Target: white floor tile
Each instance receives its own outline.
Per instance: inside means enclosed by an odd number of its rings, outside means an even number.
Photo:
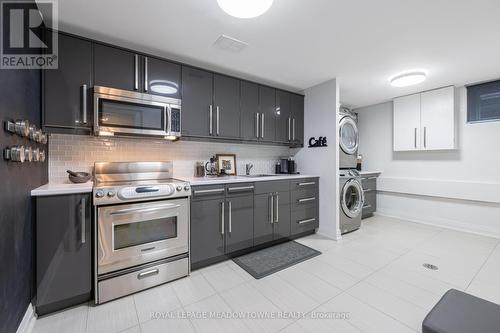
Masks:
[[[166,319],[154,319],[140,324],[142,333],[196,333],[196,331],[189,319],[175,318],[170,318]]]
[[[32,332],[35,333],[64,333],[68,332],[83,333],[86,331],[87,320],[89,308],[87,303],[59,312],[41,317],[37,319]]]
[[[171,285],[174,290],[182,305],[188,305],[194,303],[212,295],[217,293],[204,277],[202,273],[197,275],[191,276],[175,281]]]
[[[492,281],[486,281],[479,279],[474,279],[470,285],[465,292],[472,294],[476,296],[497,304],[500,304],[500,284],[498,280],[494,282]]]
[[[358,263],[350,259],[346,258],[337,252],[333,251],[329,251],[317,257],[317,259],[335,268],[345,272],[359,279],[362,279],[373,273],[375,269]]]
[[[206,270],[202,271],[202,274],[206,279],[214,288],[218,292],[220,292],[232,288],[241,284],[247,281],[244,277],[232,268],[225,261],[224,265],[220,265],[216,267]]]
[[[297,265],[298,268],[311,273],[316,276],[320,278],[326,282],[340,289],[344,290],[352,286],[361,279],[359,279],[341,270],[337,269],[332,266],[328,265],[316,258],[314,258]]]
[[[119,332],[120,333],[141,333],[141,329],[139,325],[132,327]]]
[[[165,284],[160,286],[137,293],[133,295],[134,300],[138,316],[140,322],[148,321],[152,319],[152,314],[156,312],[167,312],[181,307],[181,303],[175,293],[171,284]]]
[[[87,333],[115,333],[137,325],[139,323],[132,296],[129,296],[96,306],[91,306],[89,309],[87,328]]]

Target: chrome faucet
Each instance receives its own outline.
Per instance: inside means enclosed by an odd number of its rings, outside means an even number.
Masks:
[[[247,165],[246,163],[246,175],[250,175],[250,172],[253,167],[253,164],[252,163],[248,163]]]

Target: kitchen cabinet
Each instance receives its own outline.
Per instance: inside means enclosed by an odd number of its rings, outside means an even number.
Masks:
[[[260,85],[242,80],[240,88],[240,100],[241,104],[240,109],[240,120],[241,138],[245,140],[252,140],[257,141],[260,137],[260,129],[261,125],[260,120],[259,93],[259,86]]]
[[[291,120],[292,134],[291,133],[292,141],[292,146],[302,146],[304,141],[304,96],[299,95],[295,94],[291,94]]]
[[[58,69],[43,70],[43,127],[45,131],[50,132],[58,131],[58,129],[78,129],[90,131],[92,124],[92,109],[89,91],[92,85],[92,43],[86,40],[60,33],[58,36]]]
[[[292,138],[291,99],[291,94],[287,92],[283,91],[277,90],[276,95],[276,102],[275,119],[276,123],[275,142],[291,142]]]
[[[213,87],[214,89],[214,101],[213,106],[214,110],[213,129],[212,133],[217,137],[226,138],[240,138],[240,80],[226,76],[215,74]]]
[[[456,149],[455,138],[456,122],[455,118],[454,87],[448,87],[403,97],[395,98],[393,108],[393,147],[394,151],[446,150],[445,149]]]
[[[153,57],[142,56],[144,72],[144,92],[150,94],[173,98],[177,99],[181,99],[181,67],[180,65]]]
[[[214,117],[214,112],[212,103],[213,97],[213,73],[185,66],[182,66],[182,111],[181,115],[182,123],[182,135],[188,136],[205,137],[213,135]]]
[[[228,186],[228,195],[226,198],[227,211],[225,227],[225,253],[230,253],[253,247],[254,217],[254,210],[253,189],[250,189],[253,185],[240,186],[239,184]],[[230,194],[234,191],[238,191],[234,194]]]
[[[91,199],[90,194],[76,194],[71,195],[44,196],[36,198],[36,260],[36,290],[35,311],[39,316],[90,300],[92,285],[92,274]]]
[[[291,213],[290,232],[292,236],[298,235],[307,232],[312,231],[319,227],[319,183],[318,178],[308,178],[304,179],[291,180]]]
[[[273,240],[274,229],[273,224],[272,216],[272,212],[274,204],[271,200],[274,200],[273,193],[267,193],[263,194],[255,195],[254,200],[254,245],[257,245],[269,242]]]
[[[141,82],[140,78],[142,69],[140,68],[139,55],[135,53],[110,46],[95,43],[94,46],[94,85],[132,91],[139,91],[141,88]]]
[[[261,120],[260,118],[261,125],[260,136],[260,140],[268,142],[274,142],[276,135],[276,89],[264,86],[259,86],[259,103],[261,114]]]

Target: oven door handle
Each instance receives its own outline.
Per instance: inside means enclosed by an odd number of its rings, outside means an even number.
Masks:
[[[180,205],[164,205],[162,206],[157,206],[146,208],[132,208],[115,211],[111,212],[110,215],[114,215],[115,216],[120,215],[124,215],[138,213],[149,213],[163,210],[172,209],[180,207]]]

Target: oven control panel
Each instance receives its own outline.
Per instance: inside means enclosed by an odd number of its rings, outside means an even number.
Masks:
[[[163,184],[165,185],[145,186],[137,186],[120,188],[118,192],[118,196],[120,199],[127,200],[139,198],[156,197],[161,196],[159,197],[169,196],[175,192],[173,185],[169,184]]]
[[[115,188],[111,187],[106,187],[94,189],[94,204],[97,205],[111,204],[116,203],[134,201],[140,201],[161,198],[186,197],[191,195],[191,189],[189,183],[170,183],[168,184],[161,184],[138,186],[127,186]]]

